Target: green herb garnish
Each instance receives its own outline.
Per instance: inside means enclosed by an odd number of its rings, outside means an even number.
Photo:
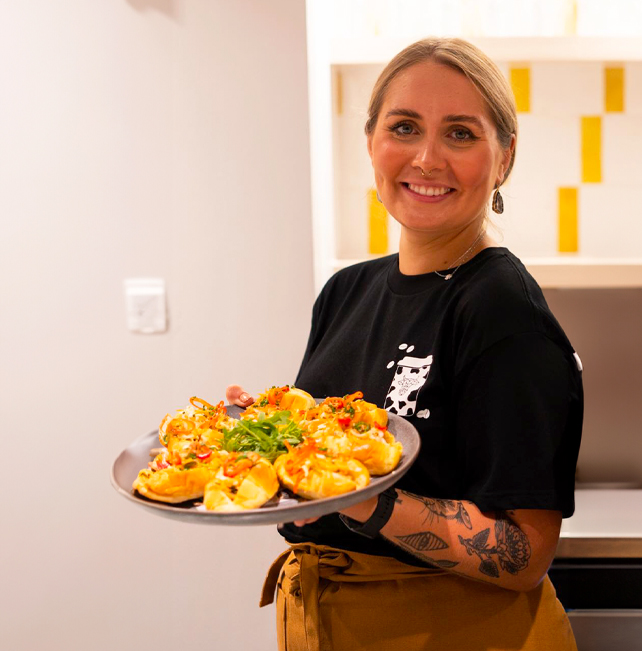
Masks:
[[[267,418],[264,413],[257,413],[257,420],[242,419],[230,430],[223,429],[222,449],[231,452],[238,452],[242,453],[254,451],[272,462],[279,456],[288,451],[285,442],[292,446],[300,444],[303,439],[303,430],[290,418],[291,412],[287,411],[279,411]]]

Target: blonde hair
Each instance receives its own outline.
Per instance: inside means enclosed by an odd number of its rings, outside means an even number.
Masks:
[[[495,63],[479,49],[468,42],[458,38],[428,38],[412,44],[397,54],[383,70],[374,86],[369,105],[365,131],[368,136],[374,131],[389,86],[399,73],[415,64],[432,61],[445,65],[465,75],[479,91],[486,103],[497,132],[498,143],[505,150],[509,148],[512,138],[517,135],[517,117],[514,96],[506,79]],[[502,184],[511,172],[515,157],[515,148],[513,148],[511,159],[502,180]]]

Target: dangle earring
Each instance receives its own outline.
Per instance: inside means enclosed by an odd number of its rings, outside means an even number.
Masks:
[[[498,214],[502,214],[504,210],[504,206],[503,199],[499,191],[499,187],[496,188],[493,194],[492,201],[492,210]]]

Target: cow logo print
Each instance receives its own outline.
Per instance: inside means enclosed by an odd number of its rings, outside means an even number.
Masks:
[[[432,355],[422,358],[407,355],[397,362],[394,377],[387,394],[384,408],[391,412],[405,417],[415,414],[418,393],[425,383],[427,379],[433,359]],[[410,353],[414,350],[414,346],[403,343],[398,349]],[[417,413],[417,417],[428,418],[430,413],[427,408]],[[394,366],[396,362],[392,361],[387,365],[388,370]]]

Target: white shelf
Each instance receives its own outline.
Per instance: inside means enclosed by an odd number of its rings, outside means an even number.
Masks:
[[[604,258],[560,257],[546,258],[525,258],[521,260],[542,288],[642,288],[642,258],[626,259]],[[334,271],[377,256],[371,256],[360,259],[332,259],[332,265]]]
[[[566,258],[561,256],[553,258],[526,258],[522,260],[524,264],[542,288],[642,288],[642,259],[584,258]]]
[[[466,39],[477,46],[495,61],[524,62],[569,60],[576,61],[594,61],[617,62],[642,60],[642,38],[628,37],[615,38],[611,37],[570,37],[521,37],[474,38]],[[361,39],[334,39],[330,46],[330,63],[336,65],[363,64],[384,64],[413,41],[407,39],[378,37]]]

